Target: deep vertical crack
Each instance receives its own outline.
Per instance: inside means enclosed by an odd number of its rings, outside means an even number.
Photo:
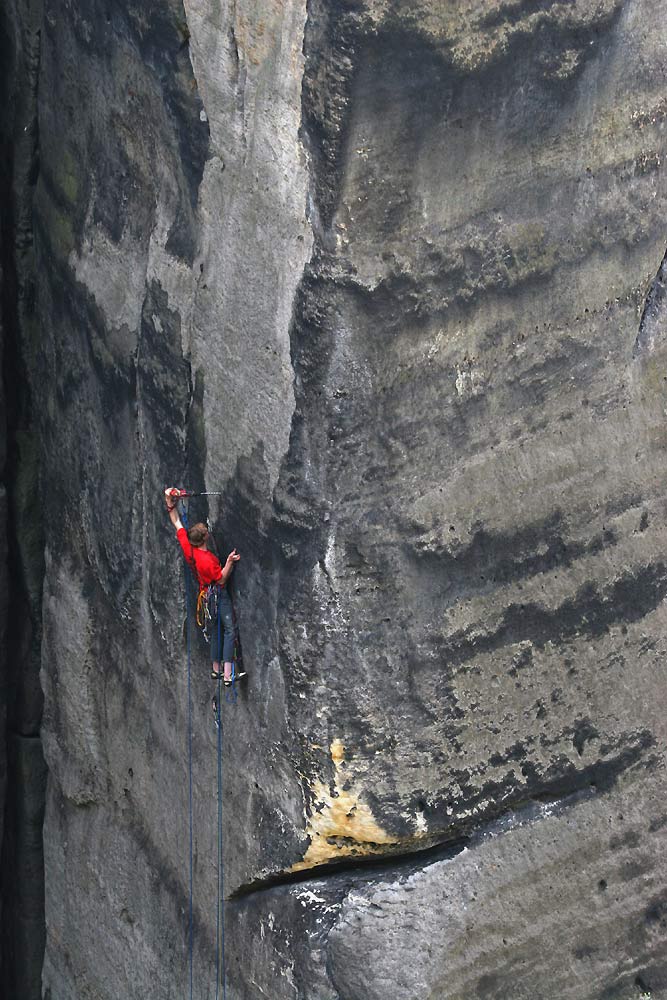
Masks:
[[[43,697],[39,679],[41,640],[41,594],[43,575],[43,550],[39,480],[39,442],[33,426],[33,407],[28,380],[31,356],[38,348],[32,217],[33,192],[38,172],[39,140],[37,105],[42,10],[40,3],[17,2],[0,13],[0,106],[0,213],[2,292],[3,369],[6,461],[1,482],[6,495],[6,628],[3,655],[5,678],[7,782],[2,839],[2,963],[0,980],[3,996],[37,1000],[41,997],[41,974],[45,937],[43,849],[42,832],[45,802],[46,770],[40,736]]]

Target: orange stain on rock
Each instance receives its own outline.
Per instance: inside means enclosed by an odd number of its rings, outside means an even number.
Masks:
[[[313,787],[314,802],[307,822],[306,833],[310,838],[310,844],[303,859],[292,866],[291,871],[300,871],[344,857],[374,855],[382,852],[382,846],[395,844],[396,840],[379,825],[367,804],[361,801],[358,793],[353,787],[343,788],[351,785],[349,776],[341,772],[344,756],[344,747],[341,740],[337,739],[331,743],[330,751],[335,770],[333,787],[318,780]]]

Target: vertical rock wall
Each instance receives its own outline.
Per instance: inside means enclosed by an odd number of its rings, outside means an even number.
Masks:
[[[216,950],[216,747],[204,650],[195,646],[191,688],[186,676],[182,565],[159,498],[166,481],[225,492],[209,509],[218,537],[242,551],[235,586],[249,680],[224,719],[227,971],[230,997],[330,1000],[478,998],[619,998],[665,991],[664,805],[665,463],[665,32],[657,0],[582,0],[578,3],[252,2],[225,5],[45,0],[39,78],[39,167],[34,202],[41,339],[27,355],[37,414],[46,529],[41,678],[46,698],[43,734],[50,772],[45,829],[47,946],[42,988],[49,999],[182,996],[188,984],[189,814],[194,828],[194,996],[213,997]]]
[[[166,482],[225,488],[234,503],[212,513],[218,528],[234,530],[243,545],[240,514],[248,514],[245,538],[256,531],[256,512],[233,494],[234,475],[247,476],[266,511],[288,442],[295,405],[288,332],[296,287],[310,250],[304,149],[299,139],[304,6],[280,7],[268,15],[261,4],[208,12],[209,21],[173,2],[153,7],[149,18],[142,4],[46,5],[42,49],[40,134],[41,164],[35,200],[43,314],[49,317],[49,334],[35,377],[45,388],[41,423],[49,497],[44,604],[45,745],[51,774],[45,829],[47,921],[49,934],[43,981],[49,997],[180,995],[187,975],[188,847],[188,714],[183,623],[183,570],[160,496]],[[211,979],[215,914],[215,745],[204,651],[198,650],[193,686],[196,964]],[[268,620],[244,625],[244,644],[261,689],[274,602],[262,600],[256,610]],[[259,538],[243,559],[261,580],[261,558],[271,560],[271,544]],[[303,800],[298,787],[293,822],[298,823]],[[115,943],[99,955],[99,936]]]
[[[40,324],[37,316],[32,216],[32,195],[37,172],[38,143],[37,102],[41,17],[41,3],[19,1],[6,4],[0,16],[1,101],[0,124],[1,168],[0,185],[1,270],[4,278],[1,297],[3,374],[1,467],[0,622],[3,681],[2,711],[7,715],[1,743],[7,781],[3,787],[4,825],[2,831],[1,891],[3,911],[1,989],[3,996],[34,1000],[41,997],[41,975],[45,938],[42,826],[44,812],[46,771],[40,735],[43,698],[39,681],[41,598],[43,578],[43,544],[38,476],[40,461],[40,446],[33,429],[32,402],[29,373],[34,370],[33,359],[40,346]]]

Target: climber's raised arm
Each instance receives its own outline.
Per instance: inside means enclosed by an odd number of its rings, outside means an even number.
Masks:
[[[165,501],[169,517],[172,524],[177,532],[184,527],[179,517],[177,504],[180,496],[180,490],[174,487],[165,489],[164,493],[165,497]]]
[[[221,577],[216,581],[219,585],[224,587],[232,572],[236,562],[241,559],[235,548],[228,556],[226,561],[222,569]]]

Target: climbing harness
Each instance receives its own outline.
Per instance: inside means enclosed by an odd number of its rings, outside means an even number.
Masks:
[[[225,933],[224,918],[224,866],[223,843],[223,776],[221,702],[221,677],[219,674],[217,697],[215,704],[215,721],[217,729],[217,871],[216,916],[216,977],[215,998],[226,1000]],[[193,746],[191,675],[191,580],[186,561],[185,577],[186,597],[186,633],[188,712],[189,830],[189,864],[190,880],[189,903],[189,1000],[193,1000],[193,963],[194,939],[193,898],[194,894],[193,877]],[[218,651],[221,651],[220,601],[217,602]],[[200,589],[196,604],[195,619],[199,625],[202,592],[206,589]],[[183,503],[182,508],[182,519],[187,531],[187,512]],[[231,669],[234,678],[234,662]],[[237,695],[234,690],[234,702]],[[205,611],[208,615],[208,604]]]
[[[198,626],[203,629],[205,628],[209,614],[207,603],[208,593],[208,588],[200,588],[198,595],[196,609],[196,621]]]

